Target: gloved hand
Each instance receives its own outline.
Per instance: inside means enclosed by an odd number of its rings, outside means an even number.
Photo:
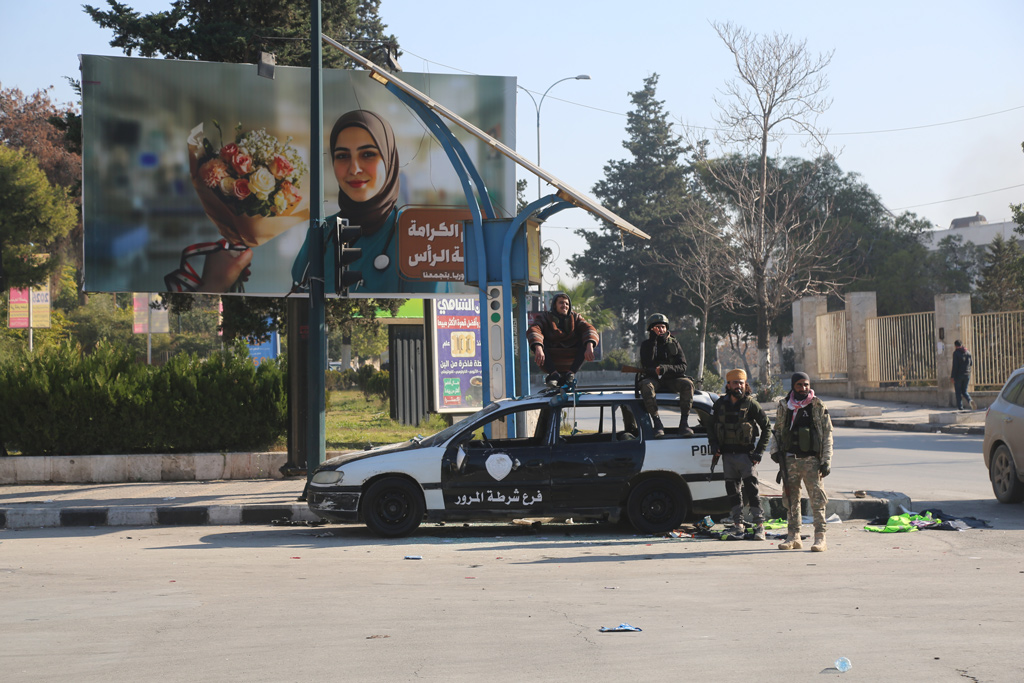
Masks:
[[[762,458],[763,453],[753,453],[749,456],[751,461],[755,465],[759,464]]]
[[[830,464],[826,463],[822,463],[819,467],[819,471],[822,478],[827,477],[830,473]]]
[[[782,463],[783,454],[780,452],[773,452],[770,456],[773,461],[778,464]]]

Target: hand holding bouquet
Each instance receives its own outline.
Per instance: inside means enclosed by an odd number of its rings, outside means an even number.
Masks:
[[[235,141],[215,148],[204,134],[202,123],[191,131],[188,141],[191,177],[201,203],[207,215],[217,226],[222,235],[233,244],[256,246],[266,242],[292,227],[309,219],[308,202],[300,192],[300,182],[307,172],[306,164],[290,144],[291,138],[282,143],[263,129],[243,133],[241,123],[235,128]],[[220,132],[220,125],[215,120],[214,124]]]

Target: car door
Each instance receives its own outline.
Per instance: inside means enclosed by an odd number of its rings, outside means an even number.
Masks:
[[[616,506],[623,501],[628,481],[643,467],[644,444],[633,406],[619,402],[598,402],[566,407],[559,412],[560,432],[551,455],[551,493],[553,505],[560,509],[577,509]]]
[[[541,403],[499,412],[487,421],[478,423],[450,442],[442,462],[442,490],[445,509],[454,512],[477,513],[485,518],[489,512],[504,515],[513,512],[525,514],[538,512],[547,506],[550,495],[549,469],[552,446],[552,409]],[[510,415],[522,424],[531,425],[528,435],[523,437],[485,437],[486,433],[501,434]]]

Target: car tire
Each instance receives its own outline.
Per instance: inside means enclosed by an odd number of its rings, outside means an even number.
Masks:
[[[419,487],[408,479],[396,477],[389,477],[375,482],[367,490],[362,499],[362,516],[367,527],[377,535],[393,538],[407,536],[417,529],[423,519],[425,508],[423,497]]]
[[[687,514],[688,505],[686,495],[678,484],[664,478],[643,480],[630,494],[627,504],[627,515],[630,522],[639,532],[647,534],[665,533],[678,527]]]
[[[996,448],[991,459],[990,466],[990,478],[995,496],[1000,503],[1010,504],[1024,502],[1024,484],[1019,480],[1017,470],[1011,453],[1005,445],[1001,445]]]

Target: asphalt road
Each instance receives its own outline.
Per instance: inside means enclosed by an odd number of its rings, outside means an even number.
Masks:
[[[853,663],[846,680],[947,682],[1024,681],[1020,649],[1024,572],[1024,507],[992,503],[979,457],[972,466],[970,438],[892,433],[869,452],[873,432],[841,430],[835,482],[883,472],[897,485],[935,493],[946,506],[990,506],[992,529],[883,535],[863,531],[861,521],[829,526],[829,552],[778,551],[773,543],[641,537],[625,526],[555,525],[534,529],[504,525],[424,526],[413,538],[381,542],[360,526],[69,528],[0,531],[0,680],[7,682],[265,681],[334,680],[371,681],[648,681],[666,678],[714,681],[806,681],[840,673],[832,665],[842,655]],[[625,622],[643,632],[602,633]],[[914,488],[924,467],[931,472],[920,489]]]

